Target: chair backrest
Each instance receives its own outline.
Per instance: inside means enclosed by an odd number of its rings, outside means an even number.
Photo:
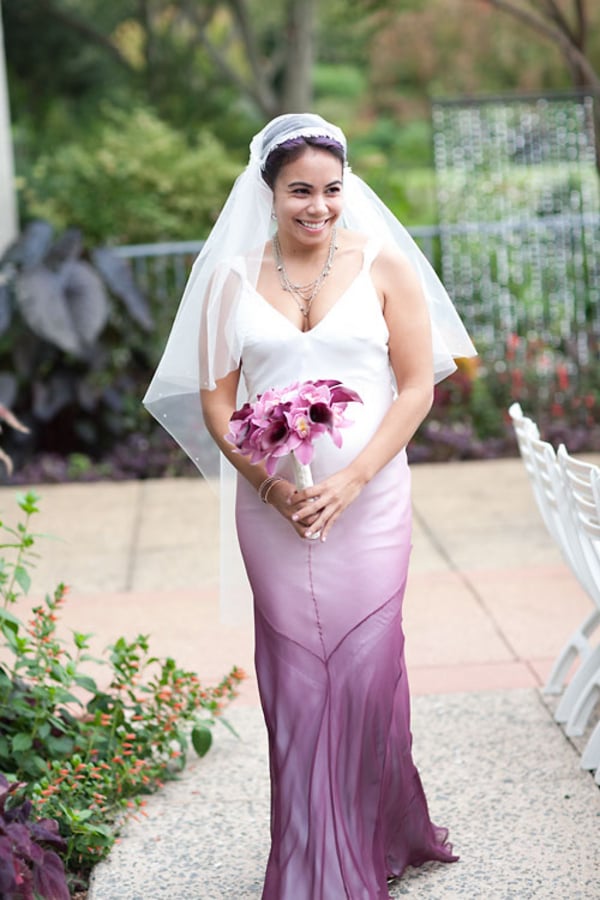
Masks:
[[[527,471],[530,472],[530,451],[529,442],[530,438],[540,439],[539,431],[534,421],[523,414],[520,404],[515,402],[509,408],[508,412],[511,419],[520,452]]]
[[[600,518],[600,469],[594,468],[591,474],[591,480],[592,492],[594,500],[596,505],[596,509],[598,517]]]
[[[566,495],[574,517],[574,523],[590,574],[593,598],[600,606],[600,513],[596,497],[598,490],[594,485],[600,475],[600,469],[593,464],[575,458],[569,454],[565,446],[561,445],[557,452],[557,458],[564,482]]]
[[[544,494],[544,490],[539,481],[536,461],[533,456],[532,441],[540,441],[539,431],[534,421],[523,415],[520,404],[515,402],[510,407],[508,411],[511,418],[517,441],[521,458],[530,481],[537,505],[543,520],[552,537],[554,538],[553,525]]]
[[[584,549],[582,548],[577,515],[568,495],[563,474],[553,447],[547,442],[532,437],[529,441],[532,467],[539,493],[542,499],[542,514],[548,529],[573,573],[588,593],[594,589],[591,583],[593,579]]]
[[[561,544],[563,529],[563,518],[565,510],[570,514],[570,507],[566,499],[563,482],[554,449],[549,443],[535,438],[529,438],[529,451],[533,474],[542,502],[544,519],[551,534]]]

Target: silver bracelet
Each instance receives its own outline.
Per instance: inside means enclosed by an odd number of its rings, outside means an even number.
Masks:
[[[266,478],[259,487],[258,492],[260,498],[263,503],[267,504],[270,491],[277,482],[283,480],[281,476],[277,475],[273,475]]]

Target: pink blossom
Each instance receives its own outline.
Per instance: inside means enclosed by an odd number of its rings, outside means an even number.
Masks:
[[[268,474],[273,473],[278,458],[293,452],[301,463],[310,464],[314,454],[314,439],[327,432],[337,447],[343,445],[340,430],[353,423],[343,415],[349,402],[363,402],[358,394],[335,380],[320,380],[293,384],[279,390],[270,389],[259,395],[253,404],[246,403],[231,416],[227,440],[234,445],[236,451],[248,456],[253,464],[264,460]]]

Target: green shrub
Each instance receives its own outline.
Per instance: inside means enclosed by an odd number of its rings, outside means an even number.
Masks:
[[[148,635],[138,635],[132,642],[119,637],[99,660],[89,655],[89,634],[74,632],[70,643],[57,636],[57,623],[69,591],[63,583],[30,610],[24,623],[11,612],[16,601],[26,596],[30,586],[30,570],[36,558],[37,535],[31,530],[31,520],[38,512],[38,497],[31,491],[18,500],[23,519],[14,527],[0,521],[0,549],[6,554],[0,560],[0,635],[5,643],[0,672],[0,774],[20,783],[13,791],[16,799],[31,801],[23,809],[59,823],[55,843],[61,847],[72,887],[82,887],[92,866],[108,853],[126,813],[144,806],[143,795],[156,790],[183,768],[190,743],[197,755],[202,756],[211,748],[211,727],[234,696],[245,673],[235,667],[215,686],[202,686],[195,673],[179,668],[172,658],[158,659],[150,654]],[[90,659],[103,667],[107,687],[101,687],[84,669]],[[7,784],[0,778],[0,813]]]
[[[353,168],[381,197],[404,225],[430,225],[437,222],[436,175],[432,165],[432,139],[430,123],[424,119],[404,124],[390,118],[380,118],[367,130],[361,133],[352,133],[349,142],[349,156]]]
[[[240,167],[228,156],[219,141],[206,131],[199,131],[194,146],[189,146],[184,136],[146,109],[134,109],[131,113],[109,108],[105,118],[94,132],[55,151],[42,153],[21,179],[21,202],[25,218],[46,218],[58,229],[73,226],[80,228],[92,243],[135,243],[203,237],[216,218],[226,195]]]
[[[342,98],[357,99],[364,93],[366,85],[366,78],[363,70],[357,66],[321,63],[315,66],[313,77],[313,86],[317,100],[321,99]]]

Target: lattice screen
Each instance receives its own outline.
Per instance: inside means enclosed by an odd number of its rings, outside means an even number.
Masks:
[[[526,97],[487,99],[479,102],[461,101],[435,102],[433,110],[434,136],[440,218],[443,279],[486,362],[505,358],[507,343],[519,336],[560,353],[576,376],[579,366],[592,363],[589,357],[600,333],[600,196],[594,146],[592,97],[562,95],[548,98]]]

